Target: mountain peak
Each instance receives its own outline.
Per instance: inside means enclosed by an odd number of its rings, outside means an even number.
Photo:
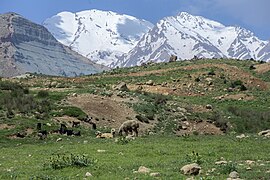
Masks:
[[[116,59],[132,49],[146,32],[154,26],[151,23],[144,20],[138,19],[135,17],[123,14],[119,14],[111,11],[105,11],[94,9],[77,12],[71,14],[67,12],[58,13],[57,15],[47,19],[43,24],[60,42],[70,47],[84,56],[100,64],[112,67]]]

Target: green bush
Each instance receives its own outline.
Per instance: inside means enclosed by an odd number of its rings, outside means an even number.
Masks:
[[[192,151],[192,153],[186,155],[186,162],[191,163],[196,163],[200,165],[201,164],[204,162],[202,156],[198,153],[194,151]]]
[[[270,125],[270,112],[268,111],[263,111],[254,109],[235,107],[237,106],[229,106],[228,109],[229,112],[236,116],[236,117],[234,120],[234,124],[236,125],[235,130],[236,132],[241,133],[247,132],[252,133],[256,133],[260,131],[265,129],[265,127],[269,127]]]
[[[48,162],[44,163],[44,167],[47,168],[56,170],[57,169],[62,169],[68,167],[85,167],[92,166],[98,161],[91,159],[90,159],[84,155],[74,155],[72,154],[68,156],[64,155],[57,155],[50,158]]]
[[[136,115],[135,117],[141,122],[145,123],[149,123],[149,119],[142,115]]]
[[[56,116],[64,116],[64,115],[77,118],[80,120],[86,119],[84,118],[88,115],[86,113],[79,108],[77,107],[71,106],[67,106],[65,107],[59,107],[59,110],[56,112],[52,112],[51,115]],[[60,109],[64,109],[62,110],[60,112]]]
[[[230,163],[218,165],[217,168],[217,172],[223,174],[228,174],[233,171],[237,171],[237,168],[235,163],[234,163],[228,162]]]
[[[38,92],[37,97],[41,98],[45,98],[49,96],[49,92],[44,90],[42,90]]]
[[[232,88],[236,88],[235,87],[243,85],[243,82],[241,80],[237,80],[231,83],[231,85]]]

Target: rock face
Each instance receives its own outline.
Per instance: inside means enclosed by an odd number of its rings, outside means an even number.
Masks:
[[[107,69],[106,67],[98,65],[85,58],[61,44],[54,38],[46,28],[40,25],[33,23],[17,14],[13,13],[9,13],[0,15],[0,76],[7,77],[15,76],[23,74],[27,72],[61,76],[74,76],[97,73]]]

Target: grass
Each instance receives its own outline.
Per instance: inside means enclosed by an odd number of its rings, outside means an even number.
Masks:
[[[259,63],[252,61],[227,60],[207,60],[161,63],[140,67],[120,68],[102,74],[84,77],[83,81],[73,82],[66,79],[61,80],[62,87],[75,87],[67,89],[61,88],[61,92],[48,90],[33,91],[27,87],[5,81],[0,81],[0,124],[16,125],[13,129],[0,129],[0,179],[83,179],[86,172],[90,172],[94,179],[154,179],[147,174],[138,174],[132,173],[142,165],[162,174],[160,179],[187,179],[179,171],[182,166],[189,163],[196,162],[202,166],[203,172],[194,179],[226,179],[230,171],[237,170],[242,179],[270,179],[270,173],[266,173],[270,168],[270,160],[269,153],[270,145],[269,140],[258,137],[255,133],[270,127],[269,105],[270,97],[269,91],[260,90],[256,88],[242,87],[245,83],[243,79],[227,76],[222,69],[216,67],[188,70],[182,69],[154,74],[149,74],[142,76],[126,76],[127,73],[150,71],[204,64],[225,64],[236,67],[264,81],[269,83],[269,71],[263,74],[258,74],[250,67]],[[194,84],[190,91],[195,92],[199,91],[203,92],[205,87],[199,84],[207,85],[209,76],[212,80],[213,90],[206,91],[204,96],[164,95],[135,91],[124,92],[128,97],[138,99],[138,103],[127,103],[137,114],[137,118],[146,123],[156,119],[157,124],[152,130],[157,135],[142,136],[133,141],[122,139],[118,141],[95,138],[95,131],[80,126],[75,131],[81,131],[83,137],[70,137],[58,135],[51,135],[45,140],[39,140],[36,136],[36,123],[40,122],[44,124],[50,123],[52,125],[43,127],[48,131],[58,129],[60,125],[50,120],[55,116],[68,116],[83,120],[86,115],[80,108],[70,105],[64,105],[64,99],[70,94],[75,93],[79,95],[87,93],[114,98],[115,92],[112,86],[124,81],[128,84],[144,83],[151,80],[156,84],[161,84],[165,82],[171,87],[181,84]],[[181,137],[175,137],[172,130],[176,128],[175,120],[179,120],[183,117],[175,112],[178,107],[187,109],[186,115],[188,120],[211,120],[222,126],[229,122],[233,127],[225,136],[202,136],[195,133],[189,136]],[[226,94],[232,95],[241,93],[255,97],[251,100],[239,100],[227,99],[219,100],[214,98]],[[35,133],[23,139],[8,139],[9,135],[24,131],[28,128],[32,128]],[[61,82],[55,77],[40,76],[32,86],[44,88],[46,86],[41,82],[52,81]],[[204,107],[208,104],[212,105],[213,110],[196,112],[192,107]],[[240,140],[235,138],[235,133],[250,133],[250,138]],[[214,164],[223,157],[230,162],[226,165],[218,166]],[[251,170],[247,170],[246,160],[252,160],[256,161]],[[236,87],[234,92],[223,91],[231,86]],[[15,114],[8,119],[7,114],[9,109]],[[21,80],[21,84],[29,84],[31,80]],[[41,118],[36,115],[36,111],[45,115]],[[26,114],[19,113],[26,108]],[[98,149],[105,150],[103,153],[97,152]],[[98,127],[102,132],[104,127]],[[214,172],[207,171],[216,168]],[[62,141],[56,142],[61,137]]]
[[[236,167],[242,179],[270,179],[270,174],[265,172],[269,169],[269,151],[270,145],[268,140],[253,137],[239,141],[229,136],[193,136],[180,138],[172,136],[150,136],[146,138],[142,137],[124,144],[115,143],[114,140],[102,140],[89,137],[73,138],[63,138],[62,142],[48,141],[36,143],[12,145],[10,147],[0,148],[1,152],[0,179],[28,179],[40,177],[48,177],[48,179],[83,179],[87,171],[93,175],[93,179],[123,179],[127,177],[132,179],[136,178],[141,179],[152,179],[149,175],[139,174],[132,173],[141,166],[145,166],[149,168],[154,172],[161,172],[161,179],[187,179],[179,171],[182,166],[191,162],[200,160],[203,172],[199,177],[211,179],[224,179],[228,176],[228,172],[222,173],[225,169],[206,175],[207,170],[218,167],[214,163],[222,157],[236,164]],[[96,160],[94,164],[86,167],[68,166],[62,169],[44,168],[44,163],[57,154],[61,156],[68,156],[71,154],[83,155],[88,158]],[[246,160],[261,160],[253,166],[251,171],[246,170],[246,165],[240,166]],[[199,154],[199,159],[195,157],[187,158],[193,151]],[[106,150],[102,153],[98,153],[97,149]],[[260,166],[263,162],[264,166]]]

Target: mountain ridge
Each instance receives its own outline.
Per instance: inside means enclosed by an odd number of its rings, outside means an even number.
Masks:
[[[140,37],[136,41],[132,41],[132,45],[128,47],[122,44],[112,49],[112,44],[113,38],[107,37],[109,44],[103,42],[102,37],[98,36],[94,37],[85,37],[84,40],[89,42],[93,41],[96,42],[100,41],[103,46],[98,46],[94,42],[92,50],[82,49],[80,43],[77,39],[73,39],[73,44],[63,43],[69,46],[73,49],[86,57],[95,59],[95,62],[107,65],[114,68],[118,67],[139,65],[147,61],[161,62],[168,61],[171,55],[176,55],[180,60],[191,59],[195,56],[201,58],[227,58],[244,59],[253,59],[266,61],[270,61],[269,41],[262,40],[255,36],[254,33],[244,28],[237,26],[226,26],[216,21],[205,18],[201,16],[194,16],[186,12],[182,12],[174,16],[165,17],[152,27],[148,26],[145,31],[141,31]],[[107,15],[116,16],[121,19],[121,16],[129,16],[127,15],[121,15],[110,11],[90,10],[76,13],[73,15],[82,18],[96,16],[100,15],[100,19],[106,19]],[[48,19],[43,23],[49,30],[53,28],[53,34],[58,33]],[[61,42],[59,39],[60,35],[70,34],[70,32],[66,31],[63,25],[59,34],[55,37]],[[129,24],[124,24],[124,28],[129,29]],[[117,34],[118,38],[122,40],[121,34]],[[88,32],[95,34],[97,30]],[[86,16],[82,16],[79,14],[87,14]],[[131,42],[129,38],[126,42]],[[93,24],[98,25],[94,22],[90,22]],[[104,28],[102,25],[98,28]],[[81,26],[83,26],[83,22],[81,22]],[[107,14],[106,17],[102,15]]]
[[[94,9],[92,10],[87,10],[74,13],[68,12],[62,12],[44,21],[43,25],[49,29],[54,36],[62,43],[86,57],[96,62],[110,67],[114,66],[114,59],[126,53],[134,47],[144,33],[150,29],[153,25],[149,22],[125,14],[121,15],[111,11],[102,11]]]
[[[108,68],[95,64],[88,59],[71,50],[58,42],[49,32],[46,28],[38,24],[32,22],[15,13],[0,14],[0,55],[1,61],[0,76],[7,77],[20,75],[28,72],[33,73],[38,73],[50,75],[65,76],[76,76],[97,73],[107,69]]]

